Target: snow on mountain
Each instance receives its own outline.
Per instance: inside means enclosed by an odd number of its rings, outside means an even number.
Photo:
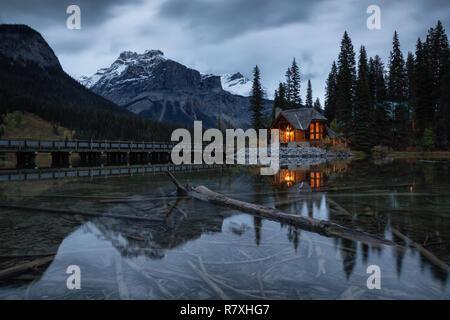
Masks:
[[[223,90],[227,91],[233,94],[244,96],[250,96],[252,88],[253,82],[242,75],[242,74],[238,72],[233,74],[226,74],[220,75],[221,83]]]
[[[251,124],[250,112],[248,114],[249,98],[252,87],[252,82],[239,73],[222,75],[202,74],[198,71],[166,58],[160,50],[149,50],[141,54],[128,51],[122,52],[118,58],[108,67],[100,69],[92,76],[79,78],[79,82],[94,92],[136,114],[148,118],[164,122],[178,123],[191,127],[194,120],[202,120],[205,127],[215,127],[219,121],[222,125],[229,125],[233,127],[248,128]],[[264,107],[267,113],[271,112],[272,101],[265,100]]]
[[[253,81],[244,76],[239,72],[232,73],[224,74],[220,75],[221,83],[223,90],[227,91],[233,94],[238,95],[249,97],[252,92]],[[264,91],[267,99],[273,99],[273,95],[263,86],[262,88]]]
[[[89,77],[83,76],[79,78],[80,83],[88,88],[92,88],[96,85],[102,85],[108,83],[110,80],[118,78],[128,70],[130,66],[138,66],[142,67],[141,72],[133,78],[128,77],[125,81],[144,80],[151,78],[152,73],[151,72],[153,67],[159,63],[168,60],[164,56],[163,52],[159,50],[146,50],[142,55],[135,52],[127,51],[122,52],[117,60],[112,63],[110,67],[100,69],[93,75]]]
[[[118,78],[131,66],[143,66],[143,68],[136,77],[127,77],[123,81],[147,80],[152,78],[152,68],[161,62],[168,60],[160,50],[148,50],[141,54],[129,51],[122,52],[117,60],[112,63],[110,67],[99,69],[93,76],[82,76],[78,78],[79,82],[86,87],[91,89],[92,87],[106,84],[112,80]],[[201,74],[202,79],[206,79],[212,77],[220,77],[220,81],[222,89],[232,94],[247,97],[251,95],[251,93],[253,82],[244,76],[240,72],[217,75],[213,74]],[[270,94],[266,96],[271,99]]]

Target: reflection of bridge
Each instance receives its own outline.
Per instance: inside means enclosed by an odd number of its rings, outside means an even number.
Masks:
[[[15,153],[17,157],[17,167],[34,167],[35,157],[38,153],[50,153],[52,157],[52,166],[67,166],[69,163],[69,155],[73,153],[79,153],[81,163],[99,163],[102,155],[106,155],[106,162],[109,163],[168,163],[170,160],[170,153],[173,147],[177,143],[169,142],[156,142],[110,141],[106,140],[100,141],[79,141],[75,140],[71,141],[45,140],[12,139],[10,140],[0,140],[0,153]]]
[[[167,171],[193,171],[209,169],[216,169],[229,167],[229,165],[224,165],[216,164],[212,165],[202,164],[179,165],[167,164],[154,164],[156,165],[138,166],[118,166],[96,167],[62,168],[31,169],[9,170],[0,171],[0,182],[14,181],[33,180],[55,179],[69,177],[82,177],[113,176],[126,176],[161,173]]]

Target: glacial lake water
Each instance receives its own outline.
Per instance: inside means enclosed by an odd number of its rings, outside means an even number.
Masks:
[[[174,196],[174,187],[164,174],[139,174],[123,177],[68,178],[36,181],[13,181],[0,183],[0,195],[3,203],[32,207],[61,208],[81,213],[71,214],[9,208],[0,208],[0,270],[44,258],[46,254],[55,254],[53,261],[22,274],[0,279],[0,299],[219,299],[224,297],[239,299],[450,299],[448,273],[418,251],[393,234],[394,228],[444,262],[450,264],[450,161],[412,159],[373,162],[366,160],[342,161],[284,168],[275,176],[261,176],[256,167],[236,167],[218,170],[208,170],[175,174],[180,181],[201,185],[240,200],[272,206],[286,212],[323,219],[391,239],[397,243],[398,247],[370,245],[343,239],[327,237],[227,208]],[[81,273],[81,289],[68,290],[66,269],[72,265],[79,266]],[[381,273],[381,289],[369,289],[367,268],[372,265],[378,266]],[[144,220],[85,216],[82,212],[106,213],[146,218]]]

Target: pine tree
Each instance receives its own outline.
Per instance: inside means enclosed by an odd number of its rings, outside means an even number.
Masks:
[[[274,100],[272,112],[272,121],[275,120],[276,116],[276,111],[278,107],[281,110],[286,110],[288,107],[287,102],[285,96],[285,86],[283,83],[279,83],[279,86],[277,90],[275,90],[274,96]]]
[[[389,73],[388,82],[388,94],[390,100],[397,103],[401,103],[405,101],[406,95],[406,79],[405,62],[402,53],[400,49],[400,45],[397,32],[395,30],[393,38],[393,49],[390,53]]]
[[[279,83],[278,91],[279,99],[279,103],[280,109],[284,110],[288,109],[288,103],[286,97],[286,91],[285,86],[283,83]]]
[[[313,106],[315,110],[322,114],[323,114],[323,110],[321,106],[321,104],[319,98],[316,98],[315,103],[314,101],[314,106]]]
[[[338,67],[336,91],[336,114],[337,124],[341,130],[345,138],[351,137],[353,126],[354,100],[355,96],[355,90],[354,90],[356,78],[355,59],[355,55],[350,37],[348,35],[345,31],[341,44],[341,50],[339,55],[337,69]]]
[[[312,81],[308,80],[307,93],[305,106],[308,108],[313,108],[313,100],[312,93],[311,82]]]
[[[415,95],[416,91],[415,88],[415,60],[414,56],[412,52],[408,52],[406,63],[407,88],[407,96],[408,110],[409,114],[414,115],[411,117],[415,118],[414,112],[415,108],[414,106],[415,104]],[[415,125],[412,126],[415,130]]]
[[[422,137],[425,128],[430,127],[432,124],[433,115],[430,106],[432,87],[432,77],[429,71],[429,63],[426,45],[419,38],[416,45],[414,72],[414,92],[415,100],[413,106],[416,126],[417,130],[416,134],[418,138]]]
[[[391,142],[391,122],[388,115],[389,104],[386,100],[386,89],[384,65],[380,58],[377,54],[369,63],[369,78],[371,89],[370,89],[374,112],[374,124],[375,138],[374,145],[380,145],[389,146]]]
[[[294,108],[298,108],[301,106],[302,102],[300,94],[301,81],[299,68],[296,62],[295,58],[294,58],[290,69],[291,71],[292,86],[291,93],[292,94],[291,99],[291,107]]]
[[[249,109],[252,113],[252,123],[253,129],[257,130],[264,128],[265,124],[263,112],[263,105],[264,101],[263,99],[264,93],[260,81],[260,71],[257,65],[256,65],[253,71],[253,79],[252,94],[250,98],[250,104]]]
[[[450,68],[449,63],[450,55],[448,38],[442,25],[441,21],[438,21],[436,27],[429,30],[427,39],[429,51],[429,58],[431,70],[432,81],[431,102],[433,117],[433,130],[436,136],[436,144],[438,148],[444,148],[448,145],[449,137],[449,94],[448,92],[450,87],[449,84]]]
[[[289,67],[286,72],[285,77],[286,77],[286,81],[284,85],[285,89],[285,96],[287,104],[287,108],[291,108],[293,99],[293,94],[292,75],[291,68]]]
[[[337,67],[335,61],[333,61],[331,70],[328,76],[326,83],[325,104],[324,115],[328,120],[329,124],[335,119],[336,113],[336,96],[337,74]]]
[[[407,102],[407,79],[404,59],[401,51],[397,32],[395,30],[393,38],[393,48],[390,54],[388,85],[388,96],[391,103],[393,112],[392,129],[392,144],[394,148],[403,149],[410,143],[410,138],[411,128]]]
[[[274,100],[273,104],[271,118],[273,123],[274,119],[275,121],[276,115],[276,111],[278,107],[279,109],[280,101],[279,103],[280,98],[279,97],[278,90],[275,90],[274,95]]]
[[[358,149],[364,151],[369,152],[373,145],[372,141],[374,136],[373,123],[373,113],[372,102],[369,79],[369,69],[365,47],[361,46],[358,65],[358,74],[356,83],[355,98],[355,107],[354,112],[355,116],[354,120],[354,134],[352,138],[352,145]]]

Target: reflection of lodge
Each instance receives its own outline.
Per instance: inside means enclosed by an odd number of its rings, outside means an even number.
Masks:
[[[274,177],[272,181],[272,185],[284,185],[290,187],[301,182],[307,182],[311,188],[316,188],[324,186],[326,182],[326,177],[323,171],[318,168],[318,166],[312,166],[308,169],[302,168],[298,168],[294,170],[288,169],[280,169],[278,173]]]
[[[312,189],[322,187],[327,183],[331,175],[341,172],[346,170],[346,166],[340,166],[336,164],[326,166],[320,165],[315,165],[298,167],[294,169],[290,168],[286,168],[280,169],[278,173],[273,177],[271,184],[290,187],[296,184],[303,182],[307,183]]]
[[[276,118],[272,124],[270,129],[278,129],[280,142],[282,144],[290,144],[304,146],[318,146],[323,142],[325,138],[334,145],[341,143],[341,140],[336,133],[331,130],[326,124],[328,119],[314,109],[310,108],[297,108],[299,109],[282,110],[276,110]]]

